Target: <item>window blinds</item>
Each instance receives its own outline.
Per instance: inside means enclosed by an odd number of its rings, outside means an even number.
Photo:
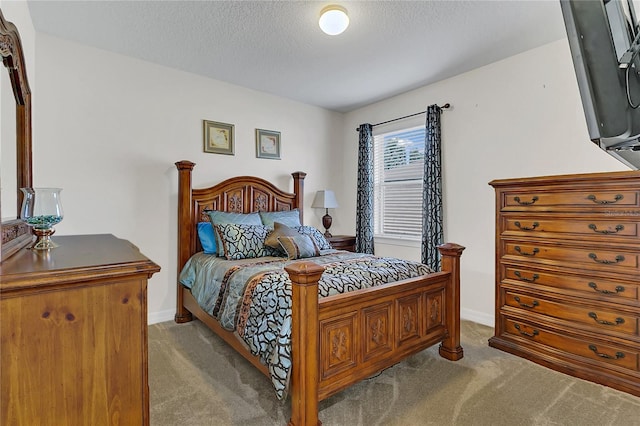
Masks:
[[[424,156],[425,126],[420,126],[374,136],[374,219],[376,236],[420,240],[422,231],[422,185],[424,169]]]

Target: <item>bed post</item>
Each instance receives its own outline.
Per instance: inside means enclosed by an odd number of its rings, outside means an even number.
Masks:
[[[196,163],[184,160],[175,163],[179,173],[178,200],[178,265],[177,272],[179,276],[181,270],[191,255],[192,239],[192,231],[196,225],[192,221],[192,203],[191,194],[192,188],[191,173]],[[175,322],[180,323],[188,322],[192,320],[192,314],[183,306],[183,289],[181,284],[177,281],[177,292]]]
[[[296,206],[299,210],[300,219],[300,223],[304,224],[303,218],[304,202],[303,204],[304,196],[304,180],[306,176],[305,172],[298,171],[293,173],[292,174],[294,181],[294,193],[296,197]]]
[[[451,280],[446,291],[451,292],[446,297],[449,302],[447,305],[445,322],[448,332],[448,336],[441,344],[439,348],[439,354],[446,359],[453,361],[457,361],[463,357],[463,349],[460,345],[460,257],[465,247],[452,243],[448,243],[438,246],[442,259],[442,272],[451,272]]]
[[[319,352],[318,287],[318,281],[325,269],[314,262],[301,262],[289,266],[285,268],[292,282],[292,335],[291,339],[292,359],[292,367],[290,387],[291,407],[291,416],[288,426],[314,426],[322,424],[318,419],[319,366],[320,360]]]

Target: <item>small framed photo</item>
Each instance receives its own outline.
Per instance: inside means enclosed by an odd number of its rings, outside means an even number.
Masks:
[[[234,155],[234,125],[225,123],[203,120],[204,152],[230,155]]]
[[[261,129],[256,129],[256,154],[257,158],[276,159],[280,159],[280,132]]]

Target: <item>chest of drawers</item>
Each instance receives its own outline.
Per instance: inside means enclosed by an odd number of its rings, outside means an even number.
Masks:
[[[562,372],[640,396],[640,171],[540,177],[491,181],[496,193],[496,279],[495,334],[489,341],[490,345]]]
[[[35,251],[24,248],[0,264],[0,425],[149,425],[149,406],[147,344],[147,279],[161,269],[131,243],[110,235],[53,236],[59,247],[46,251]]]

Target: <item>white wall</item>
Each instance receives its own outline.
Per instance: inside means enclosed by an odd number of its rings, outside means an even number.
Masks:
[[[339,150],[342,125],[341,114],[85,46],[38,33],[37,41],[39,109],[34,116],[34,186],[54,186],[63,188],[62,199],[65,218],[56,228],[58,235],[110,233],[135,243],[144,254],[163,268],[149,282],[149,314],[151,322],[172,319],[175,312],[177,221],[177,173],[174,162],[187,159],[196,163],[193,176],[194,186],[209,186],[232,176],[247,174],[265,178],[288,190],[293,190],[291,172],[301,170],[308,174],[305,184],[305,223],[319,227],[323,212],[310,208],[315,190],[327,187],[337,187],[340,177],[330,171],[336,167],[335,152]],[[202,119],[235,124],[235,156],[203,153]],[[281,160],[257,159],[255,155],[255,128],[281,131]]]
[[[461,302],[464,317],[493,326],[494,310],[494,234],[495,230],[494,193],[488,182],[494,179],[557,174],[624,170],[628,168],[595,146],[589,139],[567,41],[561,40],[484,67],[348,113],[345,118],[343,155],[345,183],[342,198],[350,202],[337,212],[337,220],[355,229],[355,192],[357,152],[357,135],[354,130],[360,123],[376,123],[425,110],[428,105],[450,103],[454,107],[442,114],[443,183],[445,218],[445,239],[468,247],[463,255]],[[376,254],[420,259],[420,248],[376,244]]]
[[[18,27],[32,39],[35,34],[36,55],[27,45],[28,56],[38,60],[38,72],[29,64],[34,92],[34,185],[62,186],[65,218],[57,228],[58,234],[112,233],[138,245],[143,252],[163,268],[149,281],[149,310],[151,322],[170,319],[174,311],[176,266],[176,216],[177,176],[173,162],[184,159],[195,161],[194,186],[205,186],[237,174],[257,174],[291,190],[289,173],[298,169],[307,172],[305,212],[306,223],[320,227],[322,212],[309,208],[316,189],[331,188],[336,191],[340,208],[332,211],[334,234],[354,232],[357,143],[356,127],[363,122],[375,123],[423,110],[428,104],[450,102],[454,108],[443,113],[445,239],[465,245],[462,274],[462,316],[487,324],[493,324],[494,281],[494,204],[492,188],[487,184],[491,179],[554,174],[622,170],[627,168],[589,142],[567,42],[559,41],[432,85],[360,109],[344,115],[88,47],[34,32],[29,19]],[[202,153],[202,118],[236,124],[236,156],[228,156]],[[282,161],[255,159],[254,128],[282,131]],[[377,254],[419,259],[419,247],[376,244]],[[15,19],[5,7],[6,1],[1,4],[7,20]],[[26,6],[15,14],[28,17]]]

